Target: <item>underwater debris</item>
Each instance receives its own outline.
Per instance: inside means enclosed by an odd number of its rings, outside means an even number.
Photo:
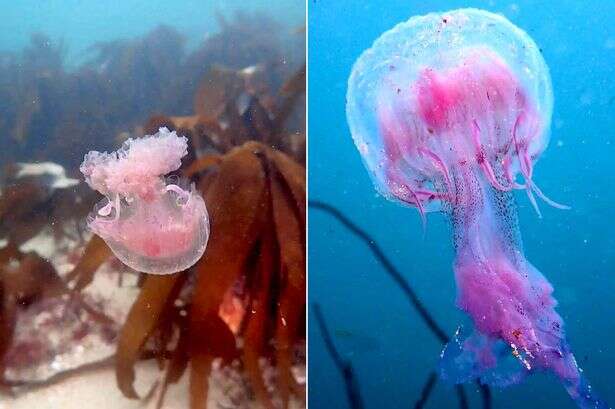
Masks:
[[[419,398],[414,405],[414,409],[422,409],[425,405],[430,395],[433,390],[433,388],[437,382],[437,374],[433,370],[427,378],[424,384]]]
[[[331,205],[317,200],[310,200],[309,206],[327,213],[334,217],[357,237],[361,238],[372,251],[377,260],[382,264],[386,272],[401,289],[419,315],[436,338],[442,343],[448,342],[449,337],[446,333],[430,314],[428,309],[419,298],[417,294],[404,277],[404,275],[392,264],[376,241],[372,239],[370,235],[346,216],[342,212]]]

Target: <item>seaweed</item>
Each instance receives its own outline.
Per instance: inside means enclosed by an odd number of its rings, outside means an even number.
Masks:
[[[121,141],[128,135],[143,135],[142,125],[154,113],[171,113],[182,116],[189,115],[193,107],[194,87],[207,71],[220,64],[237,71],[252,66],[264,66],[262,75],[275,90],[303,60],[305,47],[303,36],[286,34],[284,27],[265,15],[256,13],[238,13],[229,19],[220,17],[220,30],[206,38],[194,49],[188,50],[183,36],[171,26],[159,26],[140,38],[111,41],[94,44],[81,59],[85,62],[68,66],[66,62],[66,46],[61,42],[55,42],[41,33],[33,35],[29,46],[20,53],[0,53],[0,133],[6,140],[5,148],[0,153],[0,162],[15,161],[50,160],[74,170],[81,160],[81,153],[93,149],[101,150]]]
[[[314,317],[322,335],[327,350],[339,372],[341,373],[346,389],[346,395],[351,409],[364,409],[365,407],[356,376],[355,371],[350,361],[343,358],[336,348],[325,321],[320,305],[314,302],[313,307]]]
[[[154,132],[159,126],[166,126],[183,134],[191,135],[195,151],[202,154],[227,152],[234,147],[251,140],[258,141],[288,154],[300,163],[305,163],[305,117],[290,126],[293,113],[298,111],[299,99],[305,94],[305,65],[299,67],[293,75],[276,90],[260,75],[266,70],[266,66],[258,65],[238,70],[234,70],[221,66],[214,66],[206,72],[194,97],[194,114],[187,116],[168,116],[157,115],[152,117],[145,128],[147,132]]]
[[[241,359],[259,401],[266,407],[275,407],[267,391],[258,361],[261,355],[273,359],[278,369],[278,388],[283,406],[287,406],[290,393],[303,393],[295,382],[291,371],[293,348],[299,340],[305,336],[302,324],[305,320],[305,170],[282,153],[257,142],[248,142],[218,157],[219,161],[196,162],[202,166],[190,168],[188,176],[193,176],[204,171],[209,175],[205,196],[212,220],[211,243],[204,257],[193,269],[197,276],[191,296],[187,335],[189,340],[187,351],[191,361],[191,396],[192,408],[201,408],[206,400],[206,388],[198,387],[209,372],[214,358],[221,357],[228,362],[242,354]],[[219,314],[226,295],[238,283],[246,282],[244,292],[236,295],[246,305],[235,334]],[[236,348],[236,336],[244,339],[243,353]]]
[[[39,173],[35,175],[20,176],[20,171],[25,164],[10,164],[5,167],[4,181],[5,185],[0,194],[0,239],[8,240],[18,247],[37,235],[45,228],[51,229],[58,243],[72,231],[76,234],[73,239],[82,240],[81,220],[86,216],[94,202],[94,196],[89,189],[85,189],[81,186],[73,186],[76,180],[66,179],[64,175],[52,174],[60,166],[46,161],[45,163],[33,164]],[[73,224],[74,230],[68,227]]]

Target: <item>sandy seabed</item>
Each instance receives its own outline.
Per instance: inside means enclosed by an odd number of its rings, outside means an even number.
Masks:
[[[154,409],[156,405],[156,398],[147,401],[131,400],[124,397],[116,386],[114,370],[106,369],[74,377],[60,383],[38,390],[21,394],[15,398],[1,398],[0,403],[0,409],[120,409]],[[232,382],[226,375],[216,371],[210,380],[210,387],[208,401],[208,409],[255,409],[260,407],[255,401],[244,401],[237,406],[235,399],[236,394],[245,394],[244,387]],[[189,409],[187,376],[184,376],[177,384],[170,387],[167,392],[163,409]],[[145,395],[148,391],[160,378],[160,373],[154,362],[139,364],[135,385],[139,395]],[[290,409],[296,409],[305,408],[304,404],[296,400],[291,400]]]
[[[89,332],[78,343],[62,348],[62,353],[46,360],[40,360],[33,365],[9,369],[7,373],[9,378],[22,379],[37,382],[43,382],[66,371],[91,363],[97,368],[84,370],[42,387],[30,387],[25,390],[17,390],[13,397],[0,392],[0,409],[137,409],[155,409],[163,373],[154,361],[140,362],[137,366],[135,387],[140,396],[149,396],[149,399],[133,400],[125,398],[117,387],[113,365],[114,344],[105,341],[104,331],[91,327]],[[124,271],[123,286],[118,286],[119,269],[124,268],[116,262],[107,262],[97,271],[94,282],[85,290],[86,297],[104,305],[104,312],[116,321],[118,330],[138,293],[138,289],[135,285],[137,276],[129,270]],[[251,409],[260,407],[254,400],[245,379],[237,368],[229,367],[221,368],[215,365],[209,380],[208,409]],[[53,308],[43,305],[38,310],[31,308],[18,319],[17,342],[20,338],[28,343],[34,337],[40,342],[54,343],[56,349],[69,339],[68,333],[78,330],[71,327],[72,322],[59,321],[61,325],[54,331],[41,331],[38,324],[42,314],[53,315]],[[35,251],[53,263],[60,275],[66,274],[74,266],[66,255],[66,249],[74,247],[74,243],[56,243],[49,231],[45,231],[22,246],[22,251]],[[186,372],[177,384],[170,385],[165,396],[163,409],[189,409],[188,377]],[[293,368],[299,383],[305,380],[305,364]],[[293,399],[290,404],[291,409],[305,408],[305,401]],[[271,368],[265,368],[265,378],[274,376]],[[18,347],[12,354],[19,356],[20,352]],[[78,313],[73,321],[79,324]]]

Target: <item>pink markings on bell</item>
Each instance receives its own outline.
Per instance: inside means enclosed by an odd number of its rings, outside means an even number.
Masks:
[[[88,227],[96,234],[103,238],[112,251],[123,263],[137,271],[154,274],[169,274],[184,270],[195,264],[205,251],[209,235],[209,218],[205,204],[199,193],[194,190],[194,186],[184,188],[165,180],[165,175],[178,169],[181,164],[181,158],[187,154],[187,139],[161,127],[156,134],[126,141],[119,150],[111,153],[92,151],[86,154],[80,168],[89,186],[106,196],[88,217]]]
[[[405,182],[408,192],[425,191],[425,185],[443,185],[439,192],[445,195],[432,194],[422,195],[410,201],[422,211],[427,200],[459,200],[452,187],[448,170],[452,166],[478,166],[492,186],[500,190],[525,189],[532,204],[540,216],[540,211],[533,195],[534,192],[548,204],[561,209],[569,208],[547,198],[532,180],[533,168],[532,155],[538,156],[539,152],[530,152],[531,146],[542,146],[543,130],[540,124],[541,119],[522,87],[505,63],[496,53],[484,47],[475,46],[458,51],[462,57],[458,64],[441,70],[426,67],[420,71],[416,80],[407,88],[412,97],[397,99],[403,106],[391,107],[392,90],[386,88],[379,93],[382,100],[378,105],[380,126],[385,140],[385,155],[392,159],[387,163],[389,179],[395,184],[398,178],[393,174],[406,172],[408,167],[416,169],[426,177]],[[523,184],[514,183],[512,164],[517,166],[525,180]],[[431,163],[423,161],[425,154],[431,159]],[[408,203],[407,197],[403,195],[399,199]]]

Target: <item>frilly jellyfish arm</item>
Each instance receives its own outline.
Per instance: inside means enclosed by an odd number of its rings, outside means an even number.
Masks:
[[[534,181],[534,165],[547,146],[553,101],[550,79],[547,66],[534,42],[526,34],[503,17],[475,9],[465,9],[446,13],[415,17],[385,33],[356,62],[349,80],[347,100],[347,117],[353,138],[378,191],[388,198],[417,208],[423,218],[427,211],[441,210],[450,218],[456,255],[453,266],[458,290],[457,306],[468,314],[473,323],[473,330],[461,328],[442,353],[440,372],[442,378],[458,383],[479,379],[484,383],[501,386],[517,383],[534,370],[547,370],[559,378],[569,394],[581,408],[608,408],[607,404],[596,397],[578,367],[565,336],[563,319],[556,313],[551,283],[524,257],[513,190],[524,189],[531,203],[540,215],[535,195],[556,208],[567,208],[547,198]]]
[[[95,208],[88,218],[88,227],[96,234],[103,238],[116,256],[125,264],[138,271],[154,274],[168,274],[184,270],[195,264],[205,251],[209,234],[209,221],[206,206],[201,196],[191,188],[184,189],[178,184],[165,182],[164,176],[180,167],[182,157],[187,154],[187,139],[161,127],[158,133],[138,139],[130,139],[117,151],[112,153],[91,151],[86,155],[80,168],[89,186],[106,196]]]

